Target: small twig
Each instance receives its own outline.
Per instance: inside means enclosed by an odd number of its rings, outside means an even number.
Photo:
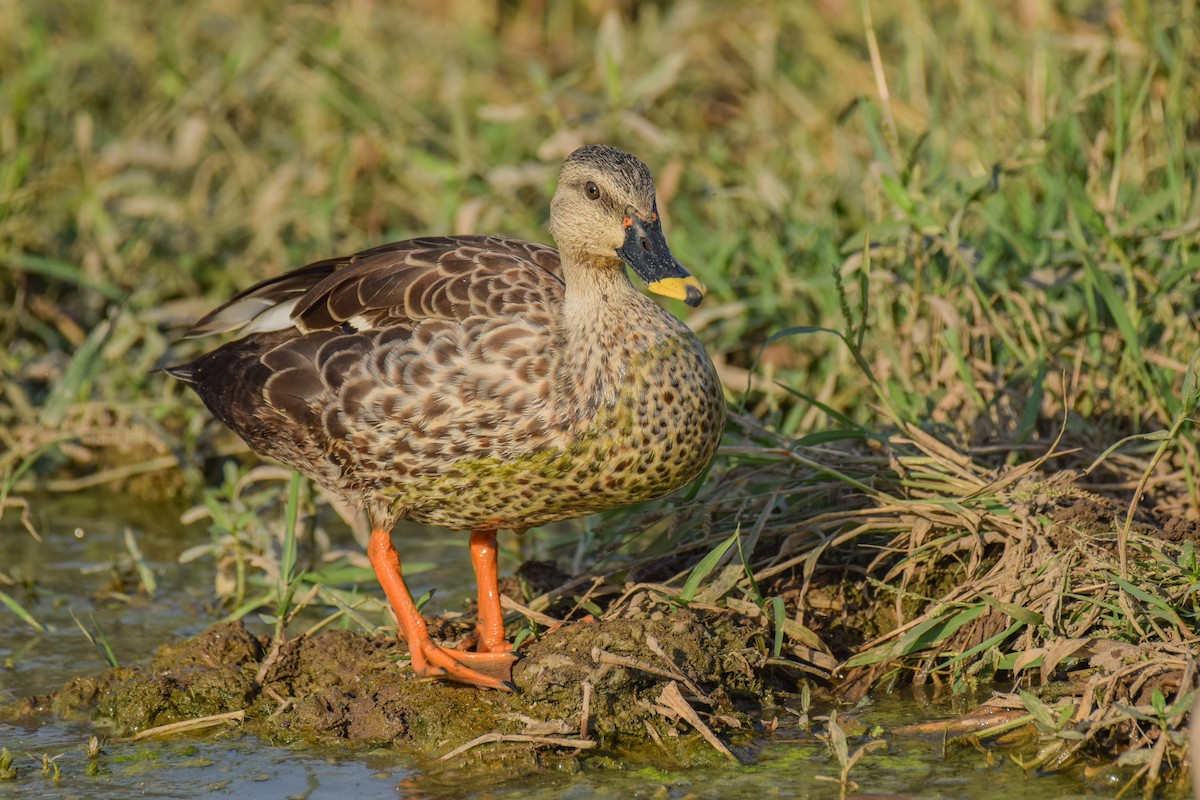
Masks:
[[[642,590],[655,592],[668,597],[678,597],[680,590],[663,584],[655,583],[638,583],[626,588],[619,598],[610,605],[603,618],[612,620],[625,610],[621,607],[633,596]]]
[[[303,636],[309,636],[314,634],[323,627],[343,614],[355,622],[368,635],[373,635],[384,627],[373,624],[355,610],[372,599],[365,597],[357,600],[352,604],[348,603],[336,592],[331,590],[322,584],[319,594],[326,602],[337,607],[339,611],[328,616],[304,632]],[[383,607],[391,620],[396,620],[389,604],[384,603]]]
[[[675,681],[670,681],[663,689],[656,701],[676,713],[702,735],[713,748],[735,763],[740,763],[736,755],[726,747],[707,725],[702,721],[697,713],[683,697]]]
[[[269,716],[268,720],[274,720],[294,703],[294,698],[283,698],[273,687],[267,687],[265,690],[266,693],[280,704]]]
[[[314,583],[300,600],[297,600],[284,621],[285,626],[291,623],[313,600],[319,593],[322,587],[321,583]]]
[[[541,612],[536,611],[504,594],[500,594],[500,600],[501,606],[507,610],[515,611],[539,624],[546,627],[552,627],[562,625],[562,621]]]
[[[4,497],[2,491],[0,491],[0,518],[2,518],[5,507],[21,508],[21,512],[20,519],[23,526],[32,537],[38,542],[42,542],[42,537],[33,525],[31,514],[31,507],[28,501],[21,497]]]
[[[655,667],[628,657],[610,653],[599,648],[592,648],[592,658],[597,664],[624,667],[659,676],[675,682],[681,682],[699,699],[711,705],[712,701],[689,680],[677,672]]]
[[[559,719],[539,720],[520,713],[503,713],[499,717],[519,722],[524,726],[521,733],[525,735],[541,736],[556,735],[566,735],[575,731],[565,719]]]
[[[261,663],[255,677],[255,686],[262,686],[268,671],[278,659],[283,641],[283,635],[273,636],[271,645],[267,655]]]
[[[601,575],[592,577],[592,584],[581,596],[577,602],[567,614],[565,619],[570,620],[574,615],[584,604],[588,602],[596,591],[606,580],[606,576]]]
[[[522,734],[504,734],[497,732],[491,732],[480,736],[458,747],[441,757],[439,761],[445,761],[462,754],[480,745],[491,743],[509,742],[514,743],[526,743],[580,749],[590,749],[596,746],[596,741],[577,738],[538,736]]]
[[[115,740],[119,742],[133,742],[152,737],[167,736],[183,732],[189,732],[215,726],[227,722],[243,722],[245,717],[245,709],[237,711],[180,721],[144,730],[128,738]]]
[[[654,636],[647,635],[645,640],[648,648],[662,659],[668,666],[674,678],[685,685],[693,695],[708,705],[713,705],[713,701],[707,694],[703,692],[688,678],[682,672],[662,648]]]
[[[591,682],[585,681],[582,684],[582,699],[580,716],[579,737],[582,739],[586,739],[588,732],[588,728],[590,717],[590,711],[591,699],[593,688]]]
[[[666,752],[667,749],[661,737],[649,719],[642,719],[643,723],[652,740],[661,748]]]

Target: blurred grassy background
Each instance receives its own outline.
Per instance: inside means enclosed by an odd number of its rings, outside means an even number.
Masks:
[[[608,142],[639,154],[655,172],[672,249],[711,287],[710,300],[689,317],[745,406],[791,436],[853,421],[873,424],[881,403],[906,418],[936,426],[961,447],[1044,448],[1067,413],[1071,436],[1098,448],[1129,432],[1164,427],[1191,407],[1180,394],[1184,373],[1200,343],[1194,310],[1200,214],[1195,186],[1200,153],[1200,51],[1195,0],[1181,2],[765,2],[530,2],[476,0],[291,4],[236,0],[158,5],[96,0],[0,0],[0,462],[4,487],[72,488],[140,476],[144,491],[176,490],[194,455],[237,447],[182,388],[151,369],[189,356],[191,344],[167,351],[181,327],[240,287],[312,260],[418,234],[496,232],[545,241],[549,197],[561,159],[579,143]],[[1184,430],[1179,463],[1193,499],[1194,438]],[[861,365],[839,338],[797,326],[837,328],[861,346]]]

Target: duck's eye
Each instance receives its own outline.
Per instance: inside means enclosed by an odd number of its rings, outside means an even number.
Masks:
[[[585,186],[585,191],[589,199],[596,200],[600,198],[600,189],[594,182],[588,181]]]

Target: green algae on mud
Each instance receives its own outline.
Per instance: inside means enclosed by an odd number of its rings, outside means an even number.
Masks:
[[[93,719],[111,727],[121,736],[176,722],[245,710],[244,731],[278,743],[295,741],[363,747],[386,745],[424,761],[440,757],[484,734],[525,734],[551,741],[580,740],[579,748],[563,745],[562,752],[577,756],[596,746],[595,758],[683,766],[717,763],[724,758],[656,701],[671,682],[690,687],[689,701],[722,737],[744,745],[753,725],[750,718],[772,699],[751,664],[763,661],[758,628],[727,615],[675,608],[648,619],[620,619],[571,624],[547,633],[525,649],[512,674],[519,691],[511,694],[418,679],[402,666],[407,651],[395,638],[340,630],[291,639],[274,651],[268,638],[254,635],[240,622],[216,624],[193,638],[162,646],[147,667],[116,667],[96,676],[75,678],[52,695],[28,698],[0,709],[0,720],[14,721],[46,711],[67,719]],[[473,748],[449,762],[454,769],[500,759],[517,768],[534,757],[528,741],[518,748]]]

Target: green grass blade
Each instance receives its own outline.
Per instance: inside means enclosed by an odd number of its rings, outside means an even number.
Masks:
[[[46,633],[46,627],[41,623],[31,614],[14,598],[0,590],[0,602],[9,608],[14,614],[37,632],[42,633]]]
[[[152,569],[142,553],[131,528],[126,527],[124,533],[125,544],[133,562],[143,588],[148,597],[153,598],[157,590],[157,582]]]
[[[1192,630],[1169,604],[1163,599],[1128,581],[1122,579],[1114,573],[1108,573],[1108,578],[1143,603],[1151,607],[1153,615],[1165,620],[1178,628],[1180,632],[1187,636],[1195,635],[1196,631]]]
[[[1044,624],[1044,616],[1020,605],[1001,602],[981,592],[979,596],[990,606],[1000,611],[1015,621],[1024,625],[1037,626]]]
[[[964,609],[942,614],[916,626],[905,634],[898,642],[880,645],[868,651],[858,654],[847,661],[845,666],[851,667],[877,663],[888,659],[901,657],[924,650],[947,638],[964,625],[979,617],[989,607],[984,603],[979,603]]]
[[[686,580],[678,598],[685,604],[690,603],[694,598],[701,584],[711,573],[724,556],[740,537],[740,526],[732,535],[719,544],[702,559],[693,569]]]
[[[1171,431],[1165,429],[1143,434],[1137,434],[1125,437],[1119,440],[1105,449],[1089,466],[1085,471],[1085,475],[1091,473],[1114,452],[1132,441],[1160,441],[1171,438]]]
[[[771,616],[774,628],[774,638],[772,650],[772,657],[776,658],[780,657],[783,645],[785,626],[787,619],[787,615],[784,601],[782,597],[775,596],[770,598]]]
[[[92,630],[85,626],[75,614],[73,610],[68,608],[69,613],[79,629],[96,650],[106,664],[112,668],[119,667],[119,662],[106,635],[93,614],[88,615],[92,626]]]

